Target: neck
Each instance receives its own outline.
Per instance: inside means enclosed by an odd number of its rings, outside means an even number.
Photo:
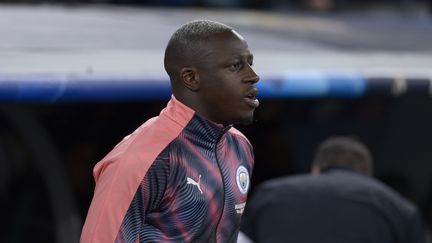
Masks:
[[[174,95],[178,101],[179,99],[179,101],[193,110],[200,116],[214,123],[219,124],[226,126],[230,125],[228,124],[223,123],[225,122],[218,121],[212,117],[208,114],[207,109],[202,105],[203,103],[199,98],[199,96],[194,94],[192,95],[186,95],[179,93],[181,94],[174,94]]]

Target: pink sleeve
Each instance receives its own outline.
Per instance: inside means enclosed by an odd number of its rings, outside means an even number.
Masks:
[[[161,113],[159,117],[151,119],[145,123],[133,133],[125,138],[101,161],[94,167],[94,175],[96,183],[94,194],[87,216],[81,235],[81,243],[103,243],[114,242],[126,213],[140,184],[152,163],[163,149],[173,140],[177,137],[195,113],[187,107],[181,104],[173,97],[168,105]]]

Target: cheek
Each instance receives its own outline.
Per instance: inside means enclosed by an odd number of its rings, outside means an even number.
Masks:
[[[238,101],[242,94],[240,86],[241,80],[235,77],[231,74],[222,74],[219,72],[214,72],[213,75],[208,75],[210,76],[203,77],[204,84],[202,89],[203,93],[205,99],[209,100],[218,101],[218,106],[222,105],[234,105],[233,102]]]
[[[238,103],[240,95],[239,96],[239,91],[238,87],[230,85],[221,85],[215,94],[224,106],[236,106]]]

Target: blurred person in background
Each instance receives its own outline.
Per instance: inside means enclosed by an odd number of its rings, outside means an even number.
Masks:
[[[304,0],[304,3],[307,8],[307,9],[316,11],[321,12],[327,12],[332,10],[333,9],[334,9],[335,2],[332,0]]]
[[[425,233],[417,207],[396,192],[372,177],[372,157],[370,152],[364,144],[352,138],[340,136],[328,138],[319,145],[314,158],[310,175],[299,175],[269,180],[259,185],[248,202],[242,224],[238,242],[250,242],[259,243],[263,242],[328,243],[354,243],[358,242],[381,243],[425,243]]]
[[[182,25],[171,37],[165,51],[164,67],[170,77],[173,95],[167,106],[158,116],[146,122],[130,135],[126,137],[104,158],[94,168],[96,186],[81,237],[82,242],[236,242],[243,210],[245,205],[254,161],[252,147],[247,138],[232,126],[238,123],[247,124],[252,122],[255,108],[260,104],[256,98],[257,90],[255,86],[260,77],[252,70],[253,57],[244,38],[229,26],[221,23],[205,20],[195,20]]]

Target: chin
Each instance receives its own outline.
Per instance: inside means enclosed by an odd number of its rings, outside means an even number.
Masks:
[[[251,114],[243,117],[238,120],[237,124],[248,125],[253,123],[254,119],[253,113]]]

